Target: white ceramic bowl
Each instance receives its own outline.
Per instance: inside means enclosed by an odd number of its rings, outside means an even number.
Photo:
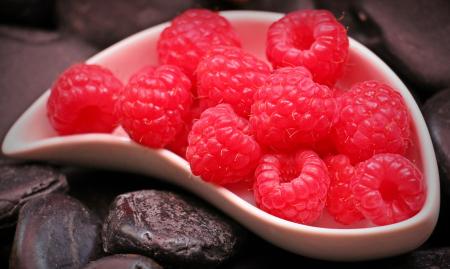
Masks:
[[[377,227],[369,227],[363,222],[346,229],[335,223],[325,214],[315,227],[293,223],[265,213],[254,206],[252,194],[247,187],[237,185],[228,189],[211,185],[192,175],[188,163],[176,155],[166,150],[153,150],[137,145],[119,130],[112,134],[89,134],[66,136],[57,136],[49,124],[46,115],[46,102],[50,91],[45,92],[21,117],[14,125],[5,138],[2,149],[5,154],[13,157],[42,160],[48,160],[137,172],[157,177],[185,188],[205,199],[245,226],[265,239],[282,248],[303,255],[322,259],[351,261],[372,259],[400,254],[418,247],[431,235],[437,221],[440,201],[439,192],[439,181],[435,156],[429,134],[420,110],[406,87],[387,65],[360,43],[350,39],[350,54],[347,71],[344,77],[339,83],[344,88],[358,81],[374,79],[387,83],[399,91],[407,104],[413,123],[415,146],[408,155],[422,170],[427,184],[427,198],[422,210],[412,218],[395,224]],[[141,67],[148,64],[157,64],[156,43],[160,33],[169,23],[165,23],[140,32],[120,42],[92,57],[87,62],[102,65],[111,69],[121,80],[126,81],[130,75]],[[244,48],[265,60],[265,40],[268,26],[283,15],[276,13],[248,11],[227,11],[220,13],[230,21],[240,35]]]

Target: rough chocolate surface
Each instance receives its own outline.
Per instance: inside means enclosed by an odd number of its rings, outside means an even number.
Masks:
[[[422,110],[430,132],[433,141],[434,147],[440,170],[440,178],[442,183],[442,187],[446,189],[447,194],[450,196],[450,88],[436,94],[426,102]]]
[[[162,267],[151,259],[140,255],[130,254],[119,254],[102,258],[96,261],[91,262],[83,269],[163,269]]]
[[[220,264],[232,256],[238,247],[238,236],[232,224],[219,215],[201,205],[198,201],[171,192],[148,190],[143,190],[118,196],[112,206],[108,217],[103,227],[103,243],[104,251],[108,253],[139,253],[153,258],[165,266],[169,265],[182,268],[208,266]]]
[[[101,249],[100,231],[101,229],[99,219],[94,215],[79,202],[71,197],[61,194],[51,194],[44,197],[31,200],[21,209],[16,230],[14,242],[10,260],[10,268],[32,269],[73,268],[80,268],[86,264],[91,260],[96,258]]]
[[[11,225],[15,222],[18,213],[21,207],[28,201],[34,198],[40,197],[47,194],[55,192],[65,192],[68,188],[67,182],[65,176],[56,169],[49,166],[25,164],[4,164],[0,164],[0,227]]]

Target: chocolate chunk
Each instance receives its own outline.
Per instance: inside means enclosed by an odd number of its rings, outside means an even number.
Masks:
[[[405,77],[414,84],[424,87],[420,90],[427,92],[434,91],[450,85],[450,54],[448,53],[450,46],[450,19],[449,15],[450,9],[450,2],[445,0],[430,1],[426,0],[417,0],[412,4],[409,0],[392,1],[386,0],[376,1],[366,0],[359,3],[361,13],[367,20],[371,20],[381,30],[383,38],[383,43],[388,54],[382,55],[387,62],[394,67]]]
[[[151,259],[147,257],[142,256],[133,254],[119,254],[102,258],[96,261],[91,262],[83,269],[162,269],[162,267]]]
[[[17,24],[44,27],[54,27],[55,24],[54,19],[54,0],[2,0],[0,3],[0,23]]]
[[[450,88],[436,94],[431,98],[427,100],[422,110],[429,129],[430,134],[432,138],[436,155],[438,160],[438,164],[440,171],[440,178],[442,183],[442,187],[445,188],[450,198]]]
[[[120,195],[115,199],[108,217],[103,227],[103,248],[106,253],[137,253],[151,257],[165,266],[171,266],[183,268],[192,267],[199,268],[203,266],[212,266],[222,263],[231,257],[238,249],[240,233],[233,222],[228,221],[223,217],[206,207],[196,200],[170,192],[150,190],[144,190]]]
[[[25,203],[31,199],[55,192],[63,192],[67,190],[68,186],[65,176],[56,169],[49,166],[25,164],[0,164],[0,226],[8,226],[15,222],[18,213],[20,209]]]
[[[410,254],[408,258],[407,266],[401,268],[416,269],[441,268],[450,268],[450,247],[445,247],[443,248],[439,248],[415,251]]]
[[[85,43],[75,38],[62,35],[60,33],[49,31],[41,31],[12,27],[0,26],[0,87],[1,91],[0,106],[0,114],[2,118],[0,122],[0,140],[2,140],[7,131],[10,127],[30,104],[40,95],[51,86],[53,82],[62,71],[72,64],[78,61],[82,61],[95,52],[93,48]]]
[[[58,19],[62,28],[79,35],[85,39],[100,47],[105,47],[145,28],[170,20],[184,10],[195,5],[195,0],[180,0],[166,1],[162,0],[154,1],[139,0],[123,1],[91,0],[67,0],[65,1],[57,1],[57,13]]]
[[[289,12],[294,11],[298,9],[314,9],[314,4],[312,0],[256,0],[228,0],[224,1],[209,1],[209,7],[213,9],[219,10],[234,9],[259,10],[264,10],[276,12]]]
[[[73,268],[79,268],[87,264],[89,260],[96,258],[101,250],[101,241],[100,237],[101,227],[99,219],[87,209],[78,201],[68,196],[61,194],[52,194],[29,201],[20,211],[10,261],[10,268],[32,269]]]

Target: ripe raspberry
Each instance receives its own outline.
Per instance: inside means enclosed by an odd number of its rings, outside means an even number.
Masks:
[[[175,153],[183,158],[186,158],[186,152],[188,144],[188,136],[193,124],[195,120],[199,119],[202,111],[199,106],[198,103],[194,103],[191,108],[189,116],[185,120],[182,128],[177,134],[173,140],[168,144],[166,148],[171,151]]]
[[[131,77],[121,94],[116,107],[116,112],[123,128],[133,140],[148,147],[157,148],[161,148],[167,145],[183,127],[184,121],[188,114],[192,100],[190,89],[191,83],[187,76],[183,74],[177,66],[164,65],[156,68],[152,67],[146,67],[139,71],[136,75]]]
[[[329,178],[327,169],[325,163],[312,151],[306,150],[304,151],[299,151],[294,154],[288,155],[277,154],[273,155],[269,154],[263,156],[260,161],[255,173],[256,180],[254,186],[254,194],[256,203],[258,207],[267,212],[278,217],[298,223],[307,224],[311,224],[320,217],[325,205],[329,183]]]
[[[196,70],[197,78],[197,93],[204,107],[211,107],[221,103],[226,103],[230,104],[238,115],[248,118],[253,100],[253,96],[257,89],[263,85],[270,72],[270,68],[265,62],[246,52],[239,48],[222,46],[211,49],[199,63]]]
[[[194,123],[188,138],[189,145],[186,153],[186,157],[190,164],[193,173],[202,177],[203,180],[221,185],[232,183],[253,178],[253,173],[261,155],[261,150],[258,144],[250,134],[250,129],[247,120],[236,115],[230,105],[226,104],[220,104],[215,107],[205,110],[202,114],[199,120]]]
[[[75,64],[63,72],[58,78],[52,87],[50,96],[47,103],[47,115],[52,126],[61,135],[100,132],[111,132],[117,125],[117,119],[114,113],[114,107],[119,93],[122,89],[123,85],[110,71],[97,65],[79,64]]]
[[[340,77],[347,59],[348,53],[349,43],[346,30],[335,18],[329,11],[323,10],[300,10],[288,14],[271,25],[268,31],[266,55],[275,68],[289,66],[306,66],[311,72],[315,81],[322,84],[333,85]]]
[[[328,191],[327,203],[326,206],[328,211],[334,218],[337,222],[348,225],[364,219],[364,217],[355,206],[352,192],[350,188],[350,184],[354,173],[354,167],[352,166],[348,157],[344,155],[337,155],[335,156],[331,156],[325,159],[330,177],[330,185]]]
[[[255,131],[258,142],[274,150],[295,150],[305,144],[309,144],[314,143],[325,138],[329,135],[330,129],[335,122],[338,109],[336,101],[333,97],[333,92],[326,86],[313,82],[310,72],[304,67],[288,67],[275,70],[273,74],[267,79],[265,84],[254,94],[254,103],[251,109],[250,123]]]
[[[400,94],[387,85],[374,81],[366,81],[355,85],[347,92],[343,93],[339,99],[341,108],[340,115],[340,119],[334,127],[333,138],[336,146],[339,152],[348,156],[353,163],[365,160],[378,153],[394,153],[403,154],[407,148],[410,140],[410,121],[407,109]]]
[[[172,20],[171,25],[162,32],[158,41],[157,48],[160,62],[164,64],[169,64],[176,65],[182,68],[185,73],[192,79],[194,79],[194,72],[199,61],[210,48],[218,45],[235,46],[240,47],[240,42],[230,23],[223,17],[216,13],[205,9],[191,9],[186,11]]]
[[[363,215],[377,225],[385,225],[398,222],[414,216],[423,206],[425,199],[425,187],[422,174],[416,166],[402,155],[386,153],[375,155],[371,158],[357,165],[354,176],[351,181],[351,188],[354,198],[355,205]]]

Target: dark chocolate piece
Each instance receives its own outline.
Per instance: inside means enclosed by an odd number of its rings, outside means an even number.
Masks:
[[[86,40],[102,48],[112,44],[128,36],[141,30],[163,22],[168,21],[186,9],[195,6],[195,0],[175,0],[167,1],[163,0],[153,1],[140,0],[122,1],[88,0],[68,0],[64,1],[57,1],[57,12],[58,20],[62,28],[70,32],[77,34]]]
[[[164,269],[162,267],[151,259],[140,255],[132,254],[119,254],[111,256],[105,257],[95,261],[89,263],[84,269]]]
[[[149,190],[144,190],[120,195],[115,199],[108,217],[103,227],[103,248],[106,253],[138,253],[152,258],[164,265],[182,268],[192,267],[198,268],[217,265],[229,259],[237,250],[240,235],[233,223],[203,205],[198,201],[172,192]]]
[[[412,2],[407,0],[402,0],[392,1],[386,0],[376,1],[366,0],[358,3],[361,10],[360,12],[367,20],[371,20],[382,31],[383,43],[388,54],[384,55],[384,59],[406,78],[417,85],[416,87],[422,86],[421,91],[426,92],[435,91],[450,85],[450,56],[449,52],[450,44],[450,18],[449,14],[450,10],[450,2],[445,0],[427,1],[429,0],[420,0]]]
[[[446,191],[450,198],[450,89],[446,89],[436,94],[431,98],[427,100],[422,110],[429,129],[430,134],[432,138],[440,172],[440,177],[442,184],[442,186]]]
[[[81,268],[91,260],[96,258],[101,250],[101,241],[100,237],[101,227],[99,219],[78,201],[66,195],[60,194],[52,194],[39,198],[30,201],[21,209],[17,225],[13,247],[10,260],[10,268],[30,269],[75,268]]]
[[[0,227],[11,225],[16,221],[17,215],[20,209],[25,203],[31,199],[55,192],[65,192],[68,188],[66,177],[61,172],[49,166],[25,164],[0,164]]]

